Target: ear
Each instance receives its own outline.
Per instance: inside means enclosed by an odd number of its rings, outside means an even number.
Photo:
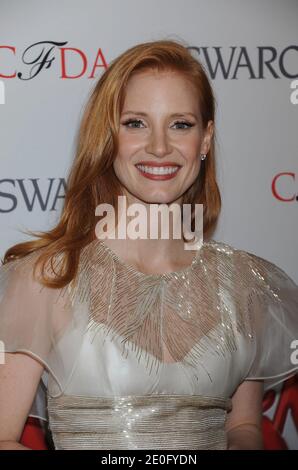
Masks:
[[[207,154],[209,151],[213,135],[214,131],[214,122],[211,120],[209,120],[206,128],[204,132],[204,136],[202,141],[200,153],[203,154]]]

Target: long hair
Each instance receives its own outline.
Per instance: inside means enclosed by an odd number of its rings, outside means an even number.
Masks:
[[[215,98],[209,81],[203,66],[192,55],[187,45],[171,40],[159,40],[139,44],[127,50],[112,61],[108,68],[101,76],[92,90],[83,113],[77,137],[75,158],[67,176],[66,193],[61,215],[56,226],[47,232],[38,232],[26,231],[38,239],[19,243],[9,248],[4,255],[3,264],[15,259],[21,258],[42,248],[34,267],[34,274],[38,264],[41,268],[41,282],[48,287],[64,287],[73,279],[77,272],[80,253],[83,247],[95,238],[95,230],[96,222],[95,209],[98,204],[107,203],[117,208],[118,196],[123,194],[121,185],[114,172],[113,162],[118,152],[118,134],[120,115],[124,102],[126,85],[132,74],[149,69],[180,72],[194,84],[198,92],[200,112],[204,131],[209,120],[215,121]],[[202,163],[198,177],[183,196],[182,203],[191,204],[191,213],[193,218],[195,204],[203,204],[203,237],[208,236],[214,228],[218,218],[221,206],[220,192],[216,181],[215,148],[215,130],[207,157]],[[53,278],[46,275],[47,262],[51,263],[57,254],[62,255],[63,261],[60,271]]]

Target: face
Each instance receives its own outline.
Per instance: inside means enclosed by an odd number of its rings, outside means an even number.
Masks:
[[[203,133],[198,101],[197,92],[193,84],[182,75],[176,72],[168,72],[146,71],[133,75],[127,85],[124,103],[120,118],[118,153],[114,162],[114,170],[124,190],[130,201],[135,202],[154,203],[158,204],[163,203],[181,202],[181,197],[195,181],[199,174],[201,162],[200,154],[205,154],[209,151],[213,128],[213,124],[211,120]]]

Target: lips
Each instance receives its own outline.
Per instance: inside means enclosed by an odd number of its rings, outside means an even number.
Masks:
[[[163,167],[172,166],[176,166],[180,167],[182,166],[178,164],[173,162],[159,162],[145,161],[141,161],[136,164],[137,165],[150,166]]]
[[[147,161],[142,161],[135,165],[141,175],[147,178],[155,180],[165,180],[174,178],[177,174],[182,165],[171,162],[166,162],[158,163]]]

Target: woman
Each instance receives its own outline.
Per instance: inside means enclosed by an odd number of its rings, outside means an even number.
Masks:
[[[89,100],[80,128],[77,152],[68,180],[65,203],[59,223],[52,231],[37,234],[37,240],[19,244],[6,251],[1,272],[0,338],[4,345],[6,362],[0,369],[0,439],[2,448],[24,448],[18,442],[28,414],[34,415],[32,404],[46,387],[48,419],[55,449],[259,449],[263,448],[261,427],[263,384],[268,387],[294,374],[297,370],[290,357],[292,341],[298,337],[298,287],[279,267],[266,260],[210,238],[220,212],[221,201],[216,179],[214,141],[215,104],[211,86],[202,67],[185,46],[176,42],[164,40],[140,44],[120,55],[100,78]],[[119,209],[119,196],[124,196],[129,209],[136,202],[145,212],[145,219],[152,204],[190,204],[193,230],[196,204],[203,204],[203,244],[197,249],[187,249],[186,237],[174,238],[172,229],[167,239],[158,238],[98,238],[98,208],[103,203]]]

